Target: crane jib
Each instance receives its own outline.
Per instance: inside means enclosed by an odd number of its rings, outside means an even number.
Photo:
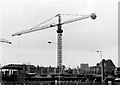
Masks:
[[[76,17],[78,18],[68,20],[58,24],[51,24],[42,26],[38,26],[38,25],[30,29],[21,31],[16,33],[11,36],[14,36],[24,34],[36,31],[45,29],[53,27],[60,25],[71,23],[77,21],[85,19],[91,17],[95,19],[96,17],[96,16],[93,12],[91,15],[87,15],[80,17]]]

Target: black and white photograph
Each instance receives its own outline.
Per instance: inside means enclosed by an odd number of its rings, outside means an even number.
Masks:
[[[119,0],[0,0],[0,85],[120,85],[120,58],[119,54],[120,54],[118,43],[118,37],[119,33],[118,28],[120,28],[119,22],[120,8],[120,4]]]

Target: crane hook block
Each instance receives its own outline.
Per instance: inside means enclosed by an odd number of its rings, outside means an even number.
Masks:
[[[97,15],[96,17],[95,13],[92,13],[91,16],[92,19],[96,19]]]

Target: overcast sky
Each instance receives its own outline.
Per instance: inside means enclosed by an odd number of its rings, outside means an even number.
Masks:
[[[69,24],[63,25],[62,28],[64,30],[63,35],[63,64],[67,66],[75,67],[80,65],[82,63],[87,63],[91,66],[92,65],[96,65],[96,63],[100,62],[100,54],[95,51],[100,50],[102,51],[102,58],[107,59],[112,59],[115,65],[117,66],[118,64],[118,0],[1,0],[0,3],[0,12],[0,38],[4,38],[10,41],[12,41],[12,45],[0,43],[1,55],[1,64],[17,63],[30,62],[31,62],[31,64],[47,66],[56,66],[57,64],[56,44],[49,45],[47,42],[50,40],[50,41],[57,42],[57,35],[56,31],[57,27],[53,27],[53,28],[35,32],[18,36],[12,37],[11,35],[16,32],[31,28],[44,21],[54,16],[59,13],[66,14],[80,14],[84,15],[94,13],[96,13],[98,19],[94,20],[90,19],[90,18]],[[62,16],[62,20],[68,20],[74,17],[72,16]],[[53,19],[55,20],[49,21],[49,23],[53,23],[57,21],[57,18]]]

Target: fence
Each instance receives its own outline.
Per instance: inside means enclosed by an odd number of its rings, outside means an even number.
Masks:
[[[3,82],[1,85],[120,85],[120,82],[108,83],[107,82],[105,83],[93,82],[95,83],[89,82],[78,82],[66,81],[60,82],[60,84],[59,83],[59,82],[54,83],[56,82],[51,82],[47,81],[49,82],[45,81],[46,82],[41,81],[37,82],[39,81],[35,82]]]

